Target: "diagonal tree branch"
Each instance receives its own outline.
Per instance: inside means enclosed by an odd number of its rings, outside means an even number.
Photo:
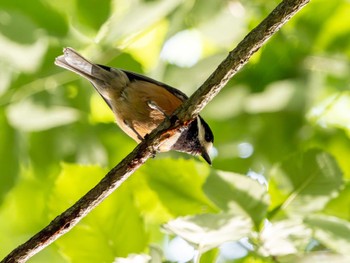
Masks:
[[[107,174],[100,182],[78,201],[72,206],[52,221],[44,228],[27,241],[15,249],[0,262],[0,263],[19,262],[24,262],[53,242],[71,229],[84,217],[99,204],[117,188],[135,171],[151,157],[155,152],[159,145],[167,139],[169,133],[179,129],[188,124],[219,92],[226,84],[233,75],[244,66],[252,55],[285,23],[304,6],[311,0],[284,0],[254,29],[247,35],[218,67],[193,95],[175,112],[176,118],[169,118],[174,121],[166,120],[142,142],[124,159]]]

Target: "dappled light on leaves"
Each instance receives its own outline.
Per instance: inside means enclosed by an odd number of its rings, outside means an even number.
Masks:
[[[350,100],[349,83],[350,3],[346,0],[327,1],[313,0],[304,10],[294,17],[250,59],[249,63],[239,72],[201,113],[214,132],[213,164],[210,168],[202,159],[173,152],[158,154],[144,165],[116,191],[69,232],[29,261],[34,263],[103,262],[127,263],[132,262],[184,262],[195,259],[202,263],[263,262],[349,262],[350,240]],[[70,46],[85,54],[95,62],[132,71],[149,76],[179,89],[190,96],[207,78],[233,47],[274,8],[278,1],[132,0],[19,1],[3,0],[0,4],[0,178],[0,258],[36,233],[98,183],[109,169],[120,162],[137,144],[125,136],[115,124],[110,110],[87,82],[54,66],[53,62],[65,46]]]

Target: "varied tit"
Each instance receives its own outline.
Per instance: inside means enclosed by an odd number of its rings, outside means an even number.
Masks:
[[[129,71],[91,63],[72,48],[64,48],[63,55],[56,58],[55,64],[59,66],[74,72],[89,80],[111,109],[115,116],[117,124],[123,131],[137,142],[142,141],[144,137],[157,127],[164,119],[172,114],[188,97],[180,91],[167,85],[147,77]],[[194,155],[201,155],[211,165],[209,153],[213,143],[213,134],[207,123],[199,116],[184,129],[178,133],[171,136],[165,143],[160,146],[159,151],[164,152],[172,150],[188,153]]]

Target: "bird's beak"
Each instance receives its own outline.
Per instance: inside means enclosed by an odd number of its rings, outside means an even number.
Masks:
[[[203,149],[201,155],[208,164],[211,165],[212,163],[211,159],[209,155],[206,150],[207,149]]]

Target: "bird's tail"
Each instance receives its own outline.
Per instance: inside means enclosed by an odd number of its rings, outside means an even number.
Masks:
[[[73,49],[68,47],[63,49],[63,55],[56,58],[55,63],[56,65],[69,70],[89,80],[100,94],[106,101],[109,100],[110,94],[112,92],[121,92],[127,84],[129,80],[125,73],[119,69],[102,66],[92,63],[85,58]]]
[[[78,53],[73,49],[68,47],[69,48],[64,48],[63,52],[64,54],[60,56],[55,59],[55,63],[56,65],[74,72],[86,78],[91,81],[93,81],[101,78],[97,75],[101,74],[98,71],[104,70],[98,66],[90,62]]]

